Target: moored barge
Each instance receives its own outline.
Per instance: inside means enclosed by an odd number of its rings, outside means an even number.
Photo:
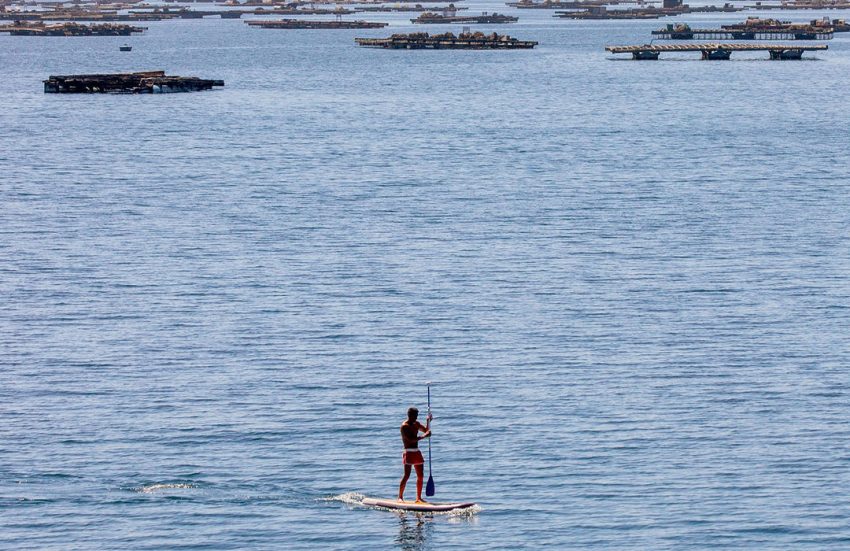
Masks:
[[[11,25],[0,26],[0,33],[8,33],[13,36],[49,36],[53,37],[62,36],[70,37],[81,36],[129,36],[133,34],[143,33],[147,28],[129,25],[111,24],[100,24],[86,25],[73,22],[54,24],[34,23],[28,24],[17,21]]]
[[[431,12],[427,12],[410,21],[416,24],[503,24],[512,23],[518,21],[518,17],[503,15],[496,13],[490,14],[484,13],[478,16],[462,16],[444,15]]]
[[[45,93],[99,93],[134,94],[188,92],[210,90],[215,86],[224,86],[224,80],[201,79],[197,77],[166,76],[164,71],[143,72],[108,74],[54,75],[43,81]]]
[[[361,46],[391,49],[532,49],[539,43],[535,41],[524,41],[505,35],[494,33],[486,35],[480,32],[470,33],[462,33],[456,36],[452,32],[442,34],[430,35],[426,33],[394,34],[387,38],[355,38],[356,43]]]
[[[381,28],[388,26],[388,23],[382,22],[371,22],[359,20],[352,21],[334,20],[323,21],[315,20],[281,19],[281,20],[245,21],[249,26],[268,29],[358,29]]]
[[[733,26],[723,26],[719,29],[706,29],[692,28],[686,24],[668,24],[665,29],[655,30],[651,34],[658,39],[675,40],[775,40],[829,40],[833,38],[833,28],[815,27],[807,25],[786,25],[761,28],[752,27],[748,28],[730,28]]]

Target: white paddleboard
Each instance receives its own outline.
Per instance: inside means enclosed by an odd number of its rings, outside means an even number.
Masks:
[[[413,501],[401,501],[386,499],[364,498],[362,504],[368,506],[375,506],[393,509],[412,511],[433,512],[442,512],[472,507],[476,504],[472,502],[454,503],[417,503]]]

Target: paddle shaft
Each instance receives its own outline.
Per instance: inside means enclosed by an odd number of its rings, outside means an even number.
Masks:
[[[431,476],[431,440],[430,436],[428,440],[429,448],[429,479]],[[430,384],[427,388],[428,413],[429,417],[431,413],[430,396]],[[428,423],[430,431],[430,418]]]
[[[435,484],[433,480],[432,473],[431,445],[431,439],[429,435],[428,446],[429,444],[429,456],[428,460],[429,468],[429,477],[426,486],[426,496],[433,496],[435,493]],[[430,431],[430,418],[431,414],[430,395],[430,382],[427,387],[428,405],[428,414],[429,418],[428,425]]]

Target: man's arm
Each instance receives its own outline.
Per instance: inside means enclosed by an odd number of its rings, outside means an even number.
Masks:
[[[422,436],[418,436],[417,439],[420,440],[427,438],[431,436],[431,431],[429,427],[430,426],[424,426],[420,423],[417,422],[418,430],[424,433]],[[430,419],[428,419],[428,425],[430,425]]]

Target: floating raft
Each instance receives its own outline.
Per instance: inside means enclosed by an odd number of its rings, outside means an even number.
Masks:
[[[803,9],[820,10],[832,9],[841,10],[846,10],[850,9],[850,3],[844,2],[833,2],[829,1],[823,2],[793,2],[787,3],[783,1],[781,4],[765,4],[757,1],[755,5],[746,6],[746,8],[752,9],[765,10],[773,9],[780,10],[805,10]]]
[[[156,93],[191,92],[211,89],[215,86],[224,86],[224,80],[211,80],[192,77],[166,76],[164,71],[151,71],[146,72],[57,76],[51,76],[44,82],[44,93],[118,93],[133,94]]]
[[[704,44],[660,45],[608,46],[604,49],[614,54],[631,53],[635,60],[651,60],[658,59],[660,52],[685,52],[698,51],[702,53],[702,59],[715,60],[723,60],[730,59],[731,53],[737,51],[768,51],[771,59],[800,59],[804,51],[827,50],[828,45],[765,45],[718,43],[708,43]]]
[[[423,7],[421,4],[409,5],[396,4],[398,5],[360,6],[355,9],[358,12],[434,12],[453,13],[459,10],[467,10],[467,7],[456,7],[453,3],[446,6],[437,6]]]
[[[793,23],[789,21],[781,21],[774,19],[766,19],[750,16],[745,22],[736,24],[721,25],[721,29],[727,30],[764,32],[788,30],[795,31],[802,30],[840,32],[847,32],[850,28],[844,19],[834,19],[830,20],[827,16],[821,19],[814,19],[807,23]]]
[[[282,7],[280,8],[257,8],[250,14],[257,15],[343,15],[347,15],[355,13],[354,11],[346,8],[337,8],[333,9],[319,8],[290,8]]]
[[[475,33],[462,33],[457,36],[451,33],[432,35],[425,33],[395,34],[388,38],[356,38],[355,41],[361,46],[394,49],[530,49],[537,45],[537,41],[523,41],[504,35],[494,33],[487,35],[477,32]]]
[[[557,0],[546,0],[541,2],[525,0],[515,2],[506,2],[507,6],[523,9],[584,9],[601,6],[625,4],[632,4],[643,5],[655,3],[660,3],[660,0],[569,0],[565,1]]]
[[[567,19],[588,20],[602,20],[625,19],[629,20],[640,19],[657,19],[668,16],[678,15],[679,13],[654,8],[638,9],[614,10],[608,10],[604,8],[596,8],[580,11],[566,11],[556,12],[555,17]]]
[[[11,25],[0,26],[0,33],[6,32],[13,36],[128,36],[135,33],[142,33],[148,28],[129,25],[105,24],[85,25],[77,23],[66,23],[46,25],[42,23],[29,24],[17,22]]]
[[[502,15],[495,13],[488,15],[487,13],[477,16],[456,16],[444,15],[431,12],[426,12],[416,18],[411,20],[412,23],[419,24],[501,24],[512,23],[518,21],[518,17]]]
[[[389,24],[384,22],[352,21],[314,21],[291,19],[281,19],[283,20],[259,21],[245,21],[249,26],[270,29],[357,29],[380,28],[386,27]]]
[[[802,40],[829,40],[833,38],[833,28],[798,27],[788,26],[784,28],[756,29],[739,30],[735,29],[695,29],[685,26],[678,26],[674,27],[670,24],[669,28],[652,31],[652,35],[659,39],[674,40]]]

